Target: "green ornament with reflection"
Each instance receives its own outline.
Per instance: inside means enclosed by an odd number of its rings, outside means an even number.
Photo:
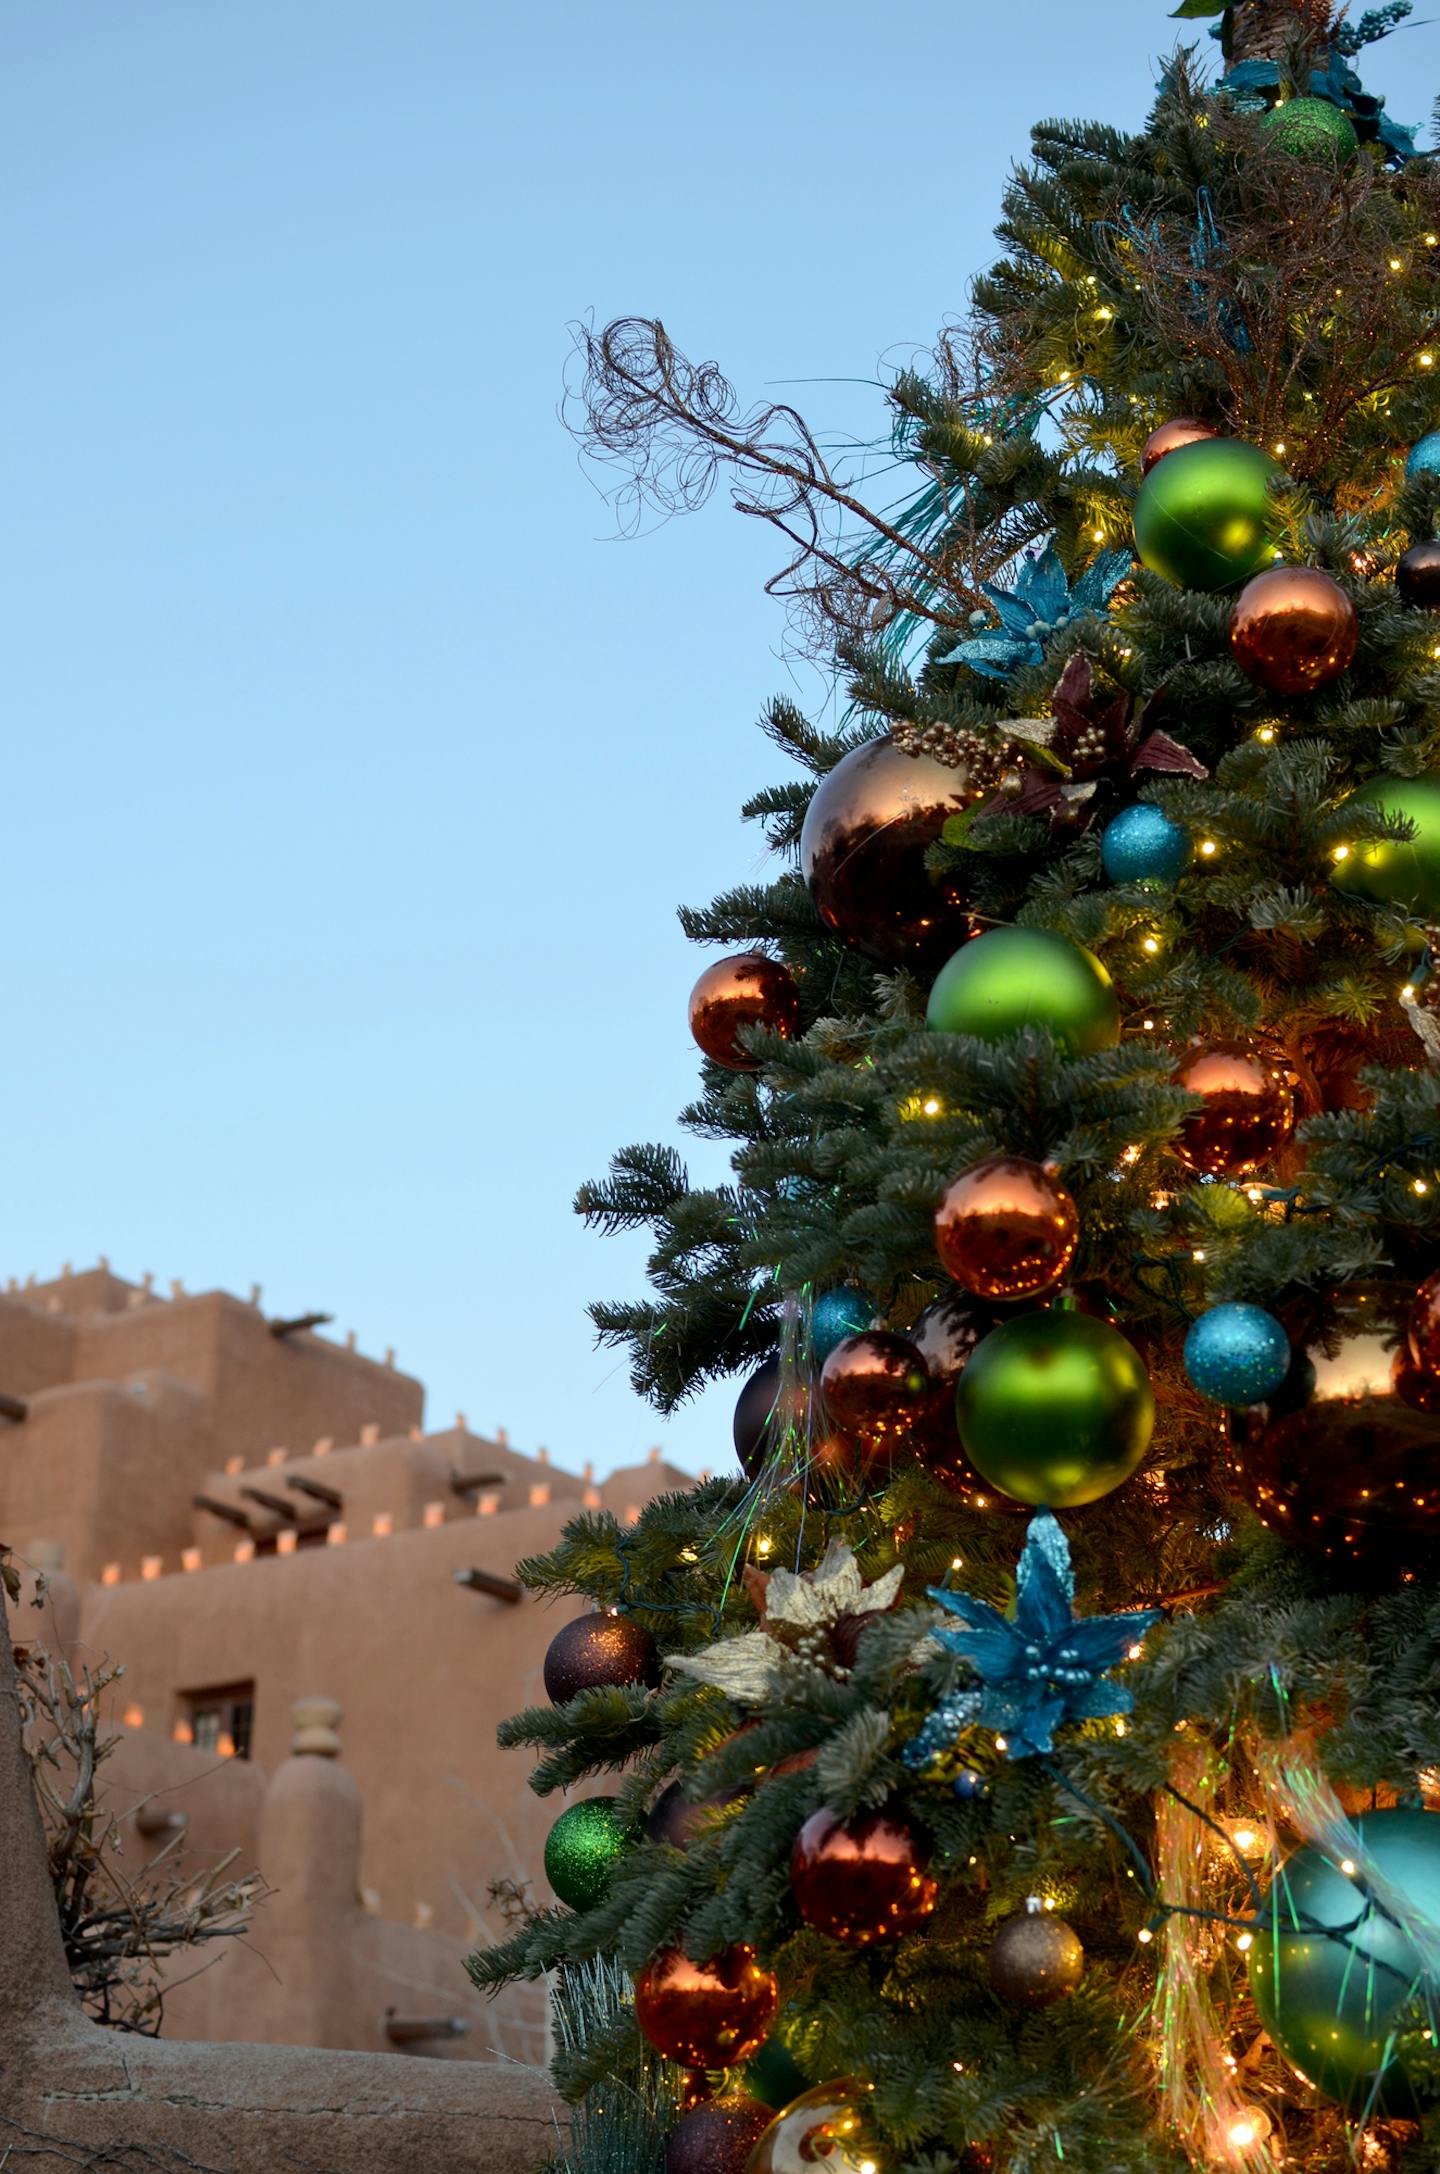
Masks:
[[[1265,117],[1261,124],[1265,136],[1282,152],[1310,164],[1348,165],[1358,153],[1359,140],[1351,120],[1343,110],[1327,98],[1305,96],[1281,101]]]
[[[1422,913],[1432,922],[1440,918],[1440,774],[1407,779],[1387,774],[1371,778],[1350,797],[1346,807],[1378,809],[1403,818],[1415,826],[1415,836],[1404,842],[1384,839],[1352,844],[1333,870],[1332,882],[1349,895]]]
[[[1434,2072],[1434,2049],[1425,2045],[1427,1985],[1420,1950],[1365,1889],[1362,1875],[1350,1877],[1318,1849],[1304,1846],[1289,1857],[1276,1876],[1247,1958],[1251,1988],[1264,2028],[1304,2078],[1357,2115],[1373,2106],[1387,2117],[1415,2115],[1422,2094],[1405,2064],[1409,2038],[1416,2067]],[[1387,1883],[1440,1935],[1440,1816],[1417,1811],[1383,1810],[1360,1815],[1353,1823],[1362,1845]]]
[[[1180,587],[1210,592],[1237,585],[1274,561],[1272,527],[1275,511],[1268,493],[1269,479],[1280,472],[1276,462],[1260,448],[1238,441],[1215,438],[1180,447],[1157,463],[1143,481],[1133,507],[1134,542],[1143,565]]]
[[[1035,1508],[1064,1509],[1082,1506],[1105,1496],[1131,1476],[1144,1457],[1152,1434],[1156,1404],[1145,1364],[1130,1342],[1109,1324],[1074,1310],[1044,1310],[1019,1315],[989,1332],[974,1349],[955,1391],[958,1429],[971,1464],[998,1490]]]
[[[563,1811],[550,1830],[544,1849],[544,1872],[557,1897],[575,1911],[592,1910],[604,1898],[612,1869],[635,1837],[616,1818],[616,1797],[600,1796],[577,1803]]]
[[[1030,1024],[1048,1027],[1072,1055],[1086,1055],[1117,1044],[1120,1034],[1120,1008],[1107,970],[1088,950],[1051,931],[1021,927],[995,929],[970,941],[947,962],[933,985],[927,1007],[927,1025],[933,1030],[997,1040]]]

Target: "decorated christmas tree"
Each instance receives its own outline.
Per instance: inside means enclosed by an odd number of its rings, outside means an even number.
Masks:
[[[1176,53],[1144,132],[1047,121],[1004,196],[998,259],[933,357],[890,388],[893,454],[913,478],[901,510],[876,510],[792,409],[743,411],[715,365],[690,363],[656,322],[624,320],[584,339],[583,433],[635,503],[675,511],[722,482],[784,537],[794,638],[839,676],[838,730],[773,701],[762,728],[794,768],[745,808],[773,848],[773,875],[682,916],[713,959],[690,997],[702,1082],[682,1125],[732,1149],[729,1182],[696,1187],[670,1146],[630,1147],[578,1203],[599,1229],[651,1227],[651,1296],[594,1309],[602,1339],[629,1348],[636,1388],[663,1412],[715,1378],[734,1377],[736,1473],[653,1503],[632,1525],[585,1514],[525,1582],[595,1603],[550,1648],[545,1705],[507,1725],[557,1809],[546,1866],[560,1900],[471,1964],[477,1984],[550,1976],[573,2174],[1121,2174],[1138,2169],[1434,2169],[1440,2149],[1440,504],[1440,165],[1364,91],[1356,60],[1411,12],[1403,0],[1350,21],[1320,0],[1186,1],[1201,44]]]

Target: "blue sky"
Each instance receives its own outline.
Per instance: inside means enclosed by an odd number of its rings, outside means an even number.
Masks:
[[[622,1142],[667,1137],[696,1077],[684,1002],[705,957],[682,941],[672,911],[758,870],[759,839],[737,820],[741,799],[783,768],[752,726],[773,691],[821,706],[824,683],[784,662],[769,537],[724,506],[623,544],[556,417],[573,319],[658,313],[684,348],[719,358],[746,399],[785,388],[826,432],[883,433],[878,377],[928,343],[987,260],[1002,179],[1036,117],[1078,113],[1136,124],[1175,32],[1161,0],[971,5],[742,0],[718,14],[645,4],[500,6],[461,0],[11,0],[0,23],[0,259],[5,265],[3,536],[5,1137],[0,1276],[110,1256],[118,1271],[244,1291],[257,1279],[276,1311],[321,1307],[427,1380],[434,1422],[456,1410],[570,1463],[625,1464],[657,1442],[689,1469],[727,1462],[732,1393],[721,1389],[664,1423],[631,1396],[622,1361],[594,1351],[584,1301],[641,1287],[643,1246],[586,1235],[568,1203]],[[1419,28],[1369,55],[1364,73],[1404,120],[1427,116],[1440,30]]]

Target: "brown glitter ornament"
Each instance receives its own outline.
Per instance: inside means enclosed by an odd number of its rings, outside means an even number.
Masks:
[[[759,953],[742,953],[715,962],[699,976],[689,999],[689,1025],[693,1037],[704,1054],[731,1071],[756,1072],[760,1062],[744,1050],[736,1037],[740,1027],[762,1026],[790,1040],[799,1029],[799,997],[793,978],[783,965]]]
[[[936,1403],[936,1387],[917,1348],[906,1337],[873,1329],[840,1341],[826,1360],[821,1376],[821,1390],[825,1405],[836,1426],[866,1459],[896,1445]]]
[[[1084,1948],[1071,1926],[1053,1913],[1035,1904],[1000,1926],[991,1947],[988,1966],[990,1984],[997,1995],[1011,2005],[1031,2009],[1044,2008],[1076,1991],[1084,1970]]]
[[[999,1155],[986,1159],[962,1174],[948,1187],[935,1214],[935,1245],[945,1271],[974,1295],[984,1299],[1008,1301],[1034,1296],[1060,1282],[1075,1253],[1081,1226],[1073,1200],[1041,1165],[1020,1157]]]
[[[1148,475],[1151,469],[1168,454],[1188,445],[1220,435],[1214,427],[1192,417],[1177,417],[1159,426],[1146,441],[1141,456],[1142,475]]]
[[[659,1656],[654,1640],[641,1624],[629,1617],[599,1612],[579,1618],[562,1628],[549,1645],[543,1663],[543,1685],[552,1703],[561,1704],[592,1688],[643,1684],[654,1689],[660,1682]]]
[[[1288,696],[1306,695],[1328,684],[1346,670],[1354,658],[1358,637],[1358,621],[1354,603],[1337,581],[1318,568],[1278,566],[1254,576],[1242,590],[1231,612],[1229,634],[1232,654],[1246,676],[1270,692]]]
[[[842,1943],[857,1946],[897,1939],[915,1930],[934,1911],[939,1885],[928,1871],[932,1845],[921,1827],[901,1810],[863,1812],[846,1821],[824,1807],[808,1819],[793,1846],[790,1883],[798,1911],[805,1922]]]
[[[762,2045],[779,2005],[777,1981],[746,1945],[735,1945],[703,1964],[692,1963],[678,1947],[665,1950],[647,1964],[635,1981],[635,2017],[641,2032],[662,2055],[694,2071],[732,2068],[747,2059]]]
[[[1176,1146],[1177,1155],[1193,1170],[1215,1176],[1239,1176],[1253,1170],[1276,1154],[1288,1141],[1294,1125],[1294,1097],[1280,1069],[1253,1050],[1239,1044],[1214,1044],[1195,1048],[1183,1058],[1176,1076],[1177,1084],[1204,1097],[1204,1106],[1184,1119]]]
[[[964,765],[950,766],[927,755],[908,756],[886,736],[853,749],[821,782],[807,811],[801,835],[801,863],[821,920],[836,935],[879,965],[940,966],[964,937],[964,901],[952,876],[937,885],[926,869],[925,856],[950,817],[970,807],[979,796]]]
[[[1226,1413],[1231,1483],[1267,1526],[1306,1551],[1342,1563],[1346,1574],[1391,1576],[1397,1566],[1431,1564],[1440,1534],[1440,1383],[1414,1361],[1409,1339],[1417,1297],[1413,1285],[1377,1280],[1280,1307],[1295,1352],[1287,1378],[1266,1402]]]
[[[1440,609],[1440,541],[1431,540],[1412,545],[1399,560],[1396,567],[1396,587],[1400,598],[1411,607],[1430,610]]]
[[[773,2109],[742,2093],[732,2093],[711,2099],[681,2117],[666,2140],[665,2174],[746,2174],[751,2152],[774,2118]]]

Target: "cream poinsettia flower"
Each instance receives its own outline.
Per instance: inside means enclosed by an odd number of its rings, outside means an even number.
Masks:
[[[746,1585],[760,1612],[763,1628],[737,1635],[692,1655],[671,1655],[669,1666],[721,1691],[739,1705],[759,1706],[780,1694],[802,1674],[816,1671],[840,1677],[849,1673],[855,1639],[866,1618],[892,1608],[904,1577],[904,1565],[899,1563],[873,1584],[866,1587],[851,1548],[833,1540],[815,1569],[808,1572],[747,1572]]]

